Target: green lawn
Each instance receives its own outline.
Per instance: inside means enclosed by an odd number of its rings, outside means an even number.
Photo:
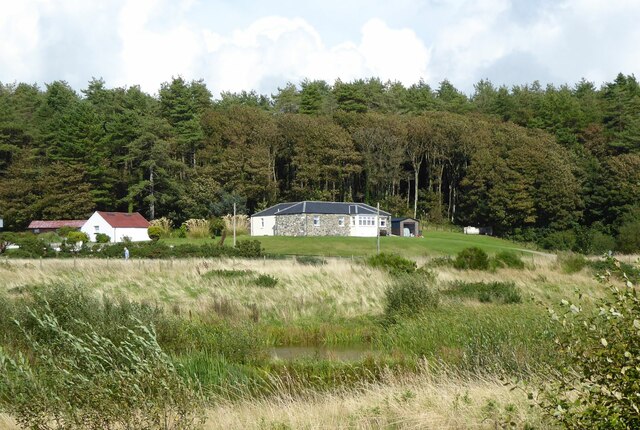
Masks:
[[[380,237],[381,251],[412,257],[440,255],[453,255],[465,248],[476,246],[491,254],[505,250],[520,250],[522,245],[505,240],[487,236],[465,235],[461,233],[447,232],[425,232],[425,238]],[[376,238],[346,237],[295,237],[274,236],[270,237],[258,237],[252,238],[260,241],[266,253],[284,255],[313,255],[340,256],[344,257],[370,255],[376,253]],[[173,239],[162,239],[167,244],[175,245],[184,243],[201,244],[219,242],[208,239]],[[227,237],[225,244],[229,246],[232,242],[232,237]],[[249,236],[239,236],[238,240],[249,239]]]

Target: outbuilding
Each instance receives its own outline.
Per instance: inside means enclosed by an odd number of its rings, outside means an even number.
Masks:
[[[398,236],[409,237],[420,236],[419,221],[415,219],[407,217],[401,217],[399,218],[392,218],[392,228],[391,230],[393,235]]]
[[[141,214],[137,213],[110,212],[96,211],[84,224],[81,229],[82,232],[86,233],[92,242],[96,242],[96,235],[100,233],[108,235],[111,243],[122,242],[127,238],[133,242],[150,240],[147,231],[150,224]]]
[[[44,220],[32,220],[27,228],[27,229],[36,234],[50,232],[54,232],[59,229],[65,227],[73,228],[79,230],[80,230],[87,220],[52,220],[48,221]]]

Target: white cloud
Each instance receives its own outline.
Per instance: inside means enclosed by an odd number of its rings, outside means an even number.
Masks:
[[[429,51],[411,29],[392,30],[381,19],[372,19],[362,26],[361,40],[357,42],[347,41],[332,47],[325,46],[320,34],[307,22],[301,18],[265,17],[251,24],[247,29],[235,31],[229,39],[210,32],[204,33],[209,53],[208,63],[212,68],[210,84],[211,89],[237,91],[250,88],[266,89],[260,87],[264,79],[280,78],[282,82],[308,79],[323,79],[331,82],[338,78],[345,80],[375,76],[385,79],[398,80],[408,84],[427,77]]]
[[[10,2],[2,5],[0,17],[0,31],[2,35],[0,39],[0,69],[2,73],[0,81],[9,82],[16,80],[28,82],[36,78],[33,71],[37,66],[37,58],[34,54],[38,47],[39,37],[38,16],[26,2]]]
[[[269,93],[288,81],[297,82],[303,78],[346,81],[374,76],[411,84],[422,78],[433,85],[446,78],[459,88],[469,92],[480,78],[488,78],[499,84],[525,83],[537,79],[561,83],[578,81],[582,76],[599,82],[613,79],[617,72],[634,73],[640,69],[640,56],[635,55],[640,41],[640,3],[636,0],[450,0],[446,1],[416,0],[370,4],[364,1],[339,8],[342,2],[332,0],[320,8],[315,5],[306,6],[287,0],[274,1],[267,7],[252,0],[239,0],[231,4],[220,1],[182,0],[113,0],[106,2],[71,0],[0,0],[0,81],[47,82],[63,78],[77,89],[84,88],[92,76],[104,77],[109,85],[141,85],[145,91],[155,93],[161,84],[180,74],[186,79],[204,78],[211,92],[252,90]]]

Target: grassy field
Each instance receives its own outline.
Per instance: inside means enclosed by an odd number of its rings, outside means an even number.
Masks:
[[[565,299],[574,300],[580,292],[595,297],[603,290],[587,267],[571,272],[553,256],[529,255],[524,270],[500,269],[493,271],[460,271],[447,266],[431,268],[436,278],[427,282],[440,296],[440,305],[421,314],[403,318],[392,324],[385,322],[385,291],[396,282],[394,276],[355,260],[329,258],[323,261],[215,259],[145,260],[9,260],[0,262],[0,304],[16,303],[45,288],[77,289],[102,300],[111,300],[110,309],[129,301],[140,305],[122,307],[124,313],[146,308],[153,310],[151,322],[158,327],[158,342],[188,374],[198,379],[210,400],[205,428],[498,428],[512,420],[518,426],[544,427],[539,412],[530,408],[522,390],[510,391],[503,378],[536,379],[541,365],[555,362],[547,307]],[[270,358],[270,348],[302,346],[370,351],[354,361],[345,362],[326,356],[291,358],[284,360]],[[456,286],[508,282],[518,293],[518,300],[506,302],[472,295],[466,289],[455,295],[447,292]],[[14,425],[9,417],[0,415],[0,425],[10,429]],[[104,318],[99,309],[89,306],[83,312],[95,312],[95,322]],[[478,238],[486,244],[509,244],[490,238]],[[68,312],[79,312],[83,302],[74,302]],[[407,243],[421,243],[421,239],[406,239]],[[452,249],[450,232],[446,244]]]
[[[425,233],[425,237],[421,238],[386,237],[380,237],[381,252],[393,253],[412,258],[419,258],[443,255],[451,255],[469,247],[478,247],[491,254],[506,250],[511,251],[517,250],[526,253],[532,253],[532,251],[523,249],[523,245],[494,237],[475,235],[468,235],[452,232],[435,231]],[[281,236],[263,237],[251,237],[242,235],[237,240],[256,239],[260,241],[266,253],[278,255],[313,255],[346,257],[371,255],[376,253],[376,238],[348,237],[285,237]],[[185,243],[214,243],[213,239],[187,239],[171,238],[162,240],[168,244],[175,245]],[[227,237],[226,244],[230,244],[233,238]]]

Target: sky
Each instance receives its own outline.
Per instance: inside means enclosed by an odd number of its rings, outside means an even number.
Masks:
[[[636,74],[640,69],[640,0],[282,0],[0,0],[0,83],[47,83],[62,79],[79,91],[93,78],[103,78],[109,88],[138,85],[149,94],[157,94],[161,84],[181,75],[185,80],[203,79],[217,99],[221,91],[254,91],[270,95],[290,82],[298,84],[304,79],[323,79],[330,83],[372,77],[411,85],[422,80],[435,88],[444,78],[469,95],[479,80],[488,79],[496,85],[522,85],[537,80],[544,84],[576,84],[582,77],[598,85],[613,80],[618,73]]]

